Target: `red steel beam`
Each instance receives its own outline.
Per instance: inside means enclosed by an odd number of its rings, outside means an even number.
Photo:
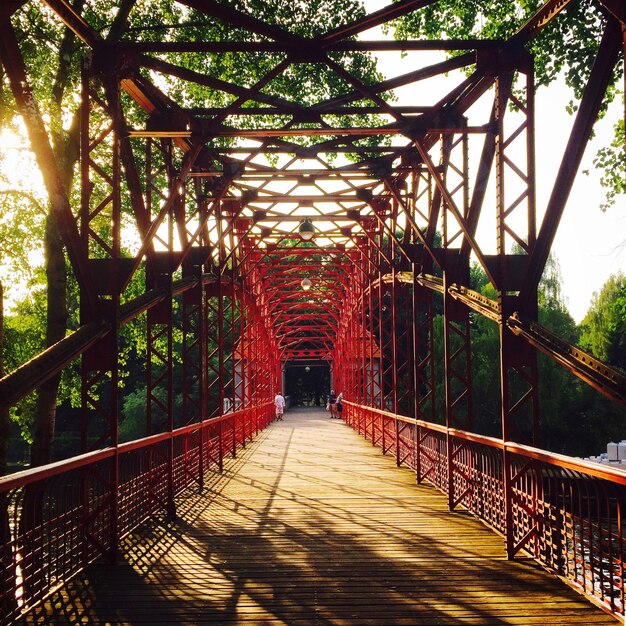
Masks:
[[[341,41],[358,34],[366,30],[379,26],[407,14],[435,3],[438,0],[401,0],[395,3],[390,4],[377,11],[366,15],[348,24],[338,27],[319,37],[320,42],[326,45]]]
[[[110,332],[111,328],[110,324],[102,321],[91,323],[80,328],[45,350],[0,380],[0,410],[8,409],[29,393],[46,382]]]
[[[291,53],[295,51],[294,45],[273,41],[165,42],[161,41],[149,42],[129,42],[123,41],[118,43],[118,48],[123,52],[168,53],[252,53],[256,52],[267,53]],[[468,39],[459,40],[370,40],[338,41],[328,44],[324,43],[323,48],[325,52],[334,51],[361,52],[408,51],[452,50],[476,50],[501,48],[504,42],[498,39]]]
[[[525,43],[529,41],[534,37],[549,23],[558,15],[570,4],[572,0],[548,0],[518,31],[512,39],[517,42],[518,41]]]
[[[245,29],[249,31],[283,43],[287,42],[298,45],[302,44],[306,40],[296,35],[292,34],[277,26],[266,23],[255,17],[214,1],[208,0],[177,0],[182,4],[199,11],[207,15],[217,18],[226,23]]]
[[[104,40],[97,30],[96,30],[78,13],[74,9],[70,3],[66,0],[41,0],[46,4],[58,15],[65,24],[76,36],[93,49],[103,44]]]

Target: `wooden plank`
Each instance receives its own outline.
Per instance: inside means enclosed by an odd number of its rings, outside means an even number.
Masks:
[[[465,512],[448,512],[446,499],[430,486],[416,486],[414,473],[400,468],[341,422],[329,419],[319,410],[291,411],[225,464],[223,475],[211,474],[204,494],[188,493],[178,501],[179,521],[153,520],[126,539],[119,566],[96,565],[77,577],[29,616],[29,623],[212,624],[414,624],[530,625],[615,624],[615,620],[530,560],[506,561],[503,540]]]

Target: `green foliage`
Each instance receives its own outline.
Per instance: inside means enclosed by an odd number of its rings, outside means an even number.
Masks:
[[[30,191],[5,178],[0,181],[0,238],[3,260],[10,259],[9,271],[31,279],[31,291],[5,320],[7,372],[27,361],[43,348],[45,333],[45,297],[42,273],[31,271],[28,256],[33,241],[40,241],[43,228],[42,200]],[[84,49],[80,42],[66,40],[63,24],[39,3],[28,2],[12,17],[29,72],[29,78],[48,117],[52,139],[58,146],[69,133],[79,99],[79,68]],[[623,413],[547,358],[540,357],[541,404],[546,448],[572,453],[598,452],[610,437],[622,437]],[[395,36],[504,38],[514,33],[542,1],[449,0],[429,5],[398,22]],[[538,84],[548,84],[562,72],[578,98],[586,82],[605,18],[592,0],[575,2],[528,46],[537,59]],[[249,34],[168,0],[138,0],[133,7],[119,38],[146,41],[204,41],[243,40]],[[299,35],[311,37],[363,15],[362,4],[352,0],[318,0],[288,4],[282,0],[232,0],[226,4]],[[621,273],[603,287],[581,327],[580,343],[602,359],[626,370],[626,280]],[[478,432],[497,435],[500,429],[499,346],[498,327],[485,318],[472,314],[474,404]],[[121,328],[120,343],[123,418],[120,424],[120,440],[131,440],[145,435],[146,397],[145,376],[146,314]],[[161,59],[239,86],[251,86],[284,59],[281,54],[204,54],[158,55]],[[265,96],[288,99],[305,105],[352,90],[351,86],[322,64],[298,63],[275,78],[260,91]],[[540,295],[540,322],[574,344],[579,332],[561,300],[558,268],[552,268],[544,278]],[[164,84],[168,95],[182,106],[225,106],[237,97],[214,88],[167,78]],[[613,176],[623,165],[623,119],[620,132],[612,146],[600,152],[594,164],[605,172],[604,183],[613,199],[624,190],[624,178]],[[363,54],[332,52],[332,59],[367,85],[380,80],[373,58]],[[85,4],[85,16],[106,38],[117,15],[116,3],[85,3],[80,0],[74,3],[78,10]],[[63,415],[74,417],[69,405],[78,406],[76,366],[66,369],[60,391]],[[444,394],[442,317],[435,318],[437,400],[441,419]],[[35,401],[31,395],[11,411],[25,439],[30,440]],[[4,75],[0,81],[1,125],[15,126],[13,104]],[[181,336],[174,336],[176,414],[180,415],[182,377],[180,371]],[[75,282],[70,281],[69,299],[70,327],[78,326],[78,294]],[[484,274],[472,267],[472,286],[491,298],[495,295]],[[145,124],[145,113],[123,96],[130,123]],[[138,273],[123,298],[127,300],[144,292],[143,277]],[[105,142],[100,157],[105,173],[110,166]],[[347,125],[366,122],[365,117],[331,121]],[[109,238],[109,223],[94,224],[102,236]],[[106,189],[94,186],[93,199],[105,197]],[[126,221],[131,211],[128,195],[123,194]],[[251,120],[243,117],[227,123],[248,126]],[[216,356],[211,356],[210,365],[217,370]],[[164,402],[163,388],[154,393]],[[262,96],[248,105],[263,104]]]
[[[424,37],[428,39],[461,38],[507,39],[516,33],[544,2],[540,0],[478,0],[472,3],[461,0],[441,0],[398,20],[394,34],[397,39],[412,37]],[[591,0],[582,0],[569,4],[562,14],[548,24],[527,46],[535,58],[536,81],[541,85],[548,85],[563,71],[565,75],[566,83],[573,89],[576,97],[580,98],[589,76],[606,20],[599,6]],[[619,76],[619,69],[615,70],[615,83]],[[611,91],[609,99],[615,94]]]
[[[33,358],[45,348],[46,324],[46,293],[44,283],[43,271],[40,267],[34,274],[33,278],[28,284],[28,295],[15,303],[12,311],[5,316],[5,343],[4,348],[5,370],[9,373]],[[19,426],[23,438],[28,442],[32,442],[32,430],[35,418],[36,395],[32,392],[10,410],[10,416]],[[67,402],[68,406],[80,406],[80,381],[78,364],[75,363],[64,369],[61,379],[59,393],[59,403]],[[77,327],[78,306],[76,283],[70,284],[70,319],[70,327]]]
[[[600,208],[604,211],[614,205],[619,196],[626,196],[626,150],[624,149],[625,141],[624,119],[619,119],[614,128],[615,136],[610,145],[599,149],[593,162],[594,166],[603,173],[600,182],[606,190],[605,199]]]
[[[35,257],[41,257],[43,253],[42,241],[45,221],[44,201],[35,190],[27,188],[32,178],[24,176],[34,165],[22,149],[0,148],[0,274],[6,289],[15,289],[42,278],[37,272],[41,265],[34,262]],[[17,177],[9,173],[17,163],[21,175]],[[17,296],[13,293],[7,293],[11,301],[16,300]]]
[[[599,292],[594,294],[589,311],[581,323],[581,347],[589,351],[598,358],[626,371],[626,276],[621,272],[610,277]]]
[[[476,432],[490,436],[501,436],[500,369],[500,344],[498,327],[495,323],[480,315],[472,315],[471,333],[472,349],[472,380],[474,408],[474,424]],[[481,292],[488,297],[492,297],[491,286],[486,286]]]
[[[145,385],[144,385],[127,394],[123,397],[121,419],[119,426],[118,434],[120,442],[132,441],[140,438],[146,436],[146,405],[147,393]],[[165,401],[165,394],[159,391],[160,399]]]
[[[32,290],[30,296],[18,303],[13,314],[4,317],[5,333],[4,351],[5,369],[8,373],[32,358],[43,349],[45,336],[45,326],[43,322],[45,318],[45,295],[41,288]],[[32,439],[31,430],[34,420],[35,404],[35,394],[30,394],[15,406],[10,409],[10,418],[19,425],[22,437],[30,443]]]
[[[202,53],[173,54],[163,53],[154,56],[175,66],[209,76],[214,83],[186,82],[162,74],[158,81],[170,98],[182,107],[222,107],[231,103],[239,96],[230,89],[223,90],[224,81],[240,87],[252,87],[263,77],[286,59],[285,53]],[[262,40],[263,37],[171,2],[149,2],[145,0],[135,3],[121,38],[125,40],[181,42],[188,41],[237,41]],[[360,3],[353,0],[317,0],[305,3],[286,3],[282,0],[256,1],[247,2],[231,1],[222,3],[300,37],[313,37],[364,15],[364,10]],[[323,63],[296,63],[279,73],[261,89],[257,98],[245,103],[245,107],[267,103],[268,97],[288,100],[306,106],[323,99],[340,95],[353,89],[347,82]],[[364,53],[334,52],[329,55],[332,60],[367,85],[381,80],[374,58]],[[275,118],[254,116],[254,126],[266,127],[286,124],[291,116],[285,116],[282,121]],[[345,125],[372,123],[373,116],[342,117],[339,122]],[[253,119],[243,116],[226,120],[229,126],[250,127]],[[294,139],[294,143],[310,144],[314,139],[302,137]],[[213,145],[224,145],[230,141],[224,138],[214,141]],[[296,120],[293,127],[306,127],[306,123]],[[146,78],[151,78],[147,70],[142,70]]]
[[[585,456],[602,452],[608,441],[623,438],[624,410],[598,393],[547,356],[539,352],[538,359],[539,400],[541,447],[555,452]],[[620,274],[608,281],[579,329],[565,306],[561,294],[560,269],[555,259],[550,258],[539,288],[539,323],[572,344],[578,344],[604,360],[618,366],[626,344],[626,278]],[[498,326],[483,316],[471,314],[473,399],[476,433],[501,437],[500,373],[499,369],[500,349]],[[471,271],[471,281],[483,295],[493,299],[497,294],[476,265]],[[443,365],[437,362],[437,401],[441,415],[444,408]],[[442,341],[442,320],[438,320],[435,328],[436,342]],[[444,358],[440,348],[441,354],[436,355],[437,361]]]

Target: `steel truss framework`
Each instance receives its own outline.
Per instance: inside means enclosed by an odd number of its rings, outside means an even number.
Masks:
[[[540,471],[534,462],[520,463],[521,451],[506,444],[540,444],[536,350],[541,350],[611,399],[626,405],[625,378],[537,324],[537,288],[580,160],[613,70],[624,50],[625,10],[618,1],[598,0],[605,17],[605,32],[541,225],[536,224],[534,153],[534,62],[524,46],[570,3],[551,0],[508,41],[370,41],[360,38],[363,32],[435,2],[403,0],[310,40],[211,0],[180,0],[193,18],[236,28],[237,40],[195,42],[134,40],[119,27],[107,37],[64,0],[41,0],[80,40],[85,50],[81,120],[81,204],[74,208],[63,189],[10,19],[24,2],[5,3],[0,11],[0,57],[49,189],[61,200],[53,205],[81,293],[81,328],[0,381],[0,401],[6,409],[80,357],[82,372],[82,445],[86,456],[69,464],[77,493],[59,497],[62,471],[55,468],[0,482],[4,511],[24,511],[21,517],[3,524],[3,621],[17,616],[16,585],[23,605],[37,601],[59,580],[103,554],[114,560],[119,538],[152,512],[175,513],[175,495],[188,484],[202,484],[204,472],[243,445],[266,423],[285,362],[323,360],[333,365],[334,386],[350,400],[349,422],[407,466],[448,493],[450,508],[479,501],[474,449],[472,430],[471,314],[482,314],[499,326],[503,438],[497,462],[503,491],[496,501],[481,500],[482,512],[503,508],[502,522],[483,516],[505,534],[510,558],[523,549],[540,550],[541,513],[536,492],[530,499],[522,486]],[[121,326],[146,314],[146,440],[119,445],[118,345]],[[368,85],[345,68],[352,54],[405,50],[411,55],[436,48],[460,54]],[[277,92],[274,81],[301,65],[320,66],[343,85],[321,100],[302,105]],[[203,56],[262,54],[276,61],[253,85],[228,82],[213,75]],[[65,562],[42,545],[46,526],[41,510],[44,497],[52,498],[66,520],[68,511],[80,510],[80,524],[61,533],[73,543]],[[388,97],[393,90],[448,74],[458,77],[443,98],[397,107]],[[445,402],[436,405],[434,310],[442,306]],[[470,255],[479,263],[498,293],[492,301],[469,288]],[[187,105],[167,89],[169,78],[203,93],[204,106]],[[490,242],[477,237],[483,206],[492,202],[496,217]],[[138,242],[131,254],[122,251],[122,220],[131,215]],[[297,231],[305,217],[316,228],[316,237],[304,242]],[[130,287],[142,278],[146,293],[130,298]],[[25,554],[19,577],[10,554]],[[475,113],[476,103],[486,104],[487,114]],[[180,341],[180,364],[173,356]],[[445,427],[424,427],[445,420]],[[303,292],[305,277],[313,286]]]

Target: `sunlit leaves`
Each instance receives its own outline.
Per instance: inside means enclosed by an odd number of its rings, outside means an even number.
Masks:
[[[462,0],[442,0],[400,19],[395,30],[396,38],[416,37],[429,39],[458,38],[508,39],[523,27],[526,22],[544,3],[540,0],[479,0],[473,3]],[[572,3],[556,18],[551,21],[527,46],[535,57],[536,82],[541,85],[548,84],[564,71],[567,84],[574,89],[575,94],[578,99],[588,78],[606,20],[596,3],[591,0],[582,0]]]
[[[626,198],[626,158],[624,124],[624,120],[620,119],[614,128],[615,132],[615,136],[610,145],[604,147],[599,150],[593,163],[596,168],[602,171],[601,185],[606,189],[605,199],[601,206],[602,210],[606,210],[615,204],[616,200],[621,196]]]
[[[594,356],[626,371],[626,277],[622,272],[610,277],[599,292],[594,294],[591,306],[587,314],[581,323],[582,332],[581,337],[581,346],[591,352]]]

